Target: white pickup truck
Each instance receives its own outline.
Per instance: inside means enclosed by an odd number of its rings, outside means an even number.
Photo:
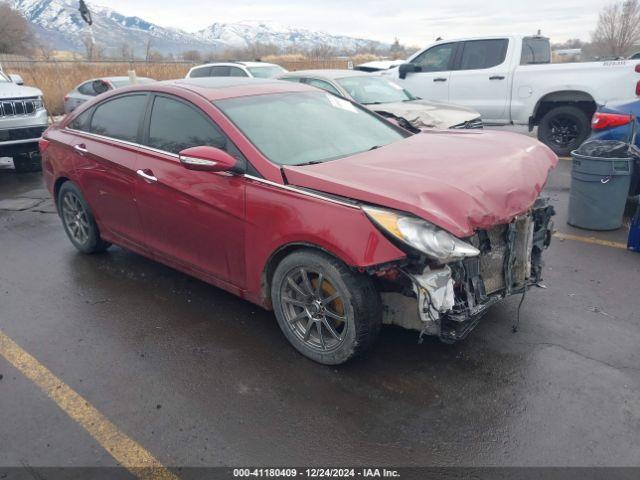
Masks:
[[[479,111],[485,124],[503,125],[512,124],[538,126],[538,138],[553,149],[558,155],[566,155],[586,139],[590,131],[590,120],[598,105],[610,101],[634,98],[640,95],[640,60],[630,60],[551,64],[551,52],[549,39],[541,36],[496,36],[453,40],[441,40],[411,56],[406,63],[380,74],[391,78],[413,94],[423,98],[471,107]]]

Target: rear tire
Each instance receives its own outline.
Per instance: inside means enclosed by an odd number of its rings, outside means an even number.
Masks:
[[[579,147],[589,136],[591,127],[589,119],[584,111],[574,106],[560,106],[552,109],[543,116],[538,127],[538,139],[543,143],[550,147],[558,156],[568,156],[571,152]]]
[[[67,181],[60,187],[57,198],[57,205],[59,214],[68,237],[73,245],[81,252],[89,254],[102,252],[109,248],[111,244],[101,239],[99,230],[94,217],[79,188],[72,181]]]
[[[339,260],[325,253],[309,249],[295,251],[284,258],[276,268],[271,287],[271,296],[275,314],[281,329],[288,340],[304,356],[324,365],[339,365],[363,353],[374,343],[382,322],[382,305],[380,296],[368,275],[356,273]]]
[[[25,154],[19,154],[13,157],[14,167],[17,173],[24,173],[42,171],[41,158],[40,153],[27,153]]]

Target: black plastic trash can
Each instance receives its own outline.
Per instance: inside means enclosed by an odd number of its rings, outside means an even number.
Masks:
[[[572,152],[572,174],[569,207],[568,223],[573,226],[591,230],[614,230],[620,228],[622,224],[626,201],[630,190],[631,178],[634,169],[635,159],[630,153],[628,144],[616,141],[594,140],[583,144],[580,148]]]

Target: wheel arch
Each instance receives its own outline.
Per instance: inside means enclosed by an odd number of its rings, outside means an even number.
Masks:
[[[536,104],[530,122],[533,125],[538,125],[543,116],[551,110],[556,107],[565,105],[577,107],[584,111],[589,118],[594,114],[597,108],[597,103],[591,94],[582,90],[562,90],[548,93],[541,97]]]
[[[57,205],[58,196],[60,189],[65,182],[70,181],[70,178],[69,178],[65,176],[60,176],[55,180],[53,188],[53,193],[54,199]]]
[[[267,260],[262,271],[261,280],[261,289],[262,305],[269,309],[272,309],[271,296],[270,294],[272,282],[275,271],[280,262],[290,254],[296,251],[305,249],[309,250],[313,250],[327,254],[348,265],[350,264],[334,252],[314,243],[301,241],[299,242],[292,242],[281,246],[272,253]]]

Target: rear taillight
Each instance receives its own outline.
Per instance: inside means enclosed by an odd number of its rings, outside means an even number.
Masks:
[[[39,148],[39,150],[41,154],[44,153],[49,146],[50,145],[50,141],[45,138],[41,137],[38,142]]]
[[[69,96],[69,95],[65,95],[64,98],[65,103],[67,100],[68,102]]]
[[[635,72],[640,73],[640,63],[638,64],[636,64],[635,67]]]
[[[592,130],[601,130],[620,126],[629,124],[632,120],[633,117],[630,115],[616,114],[610,113],[596,112],[592,120]]]

